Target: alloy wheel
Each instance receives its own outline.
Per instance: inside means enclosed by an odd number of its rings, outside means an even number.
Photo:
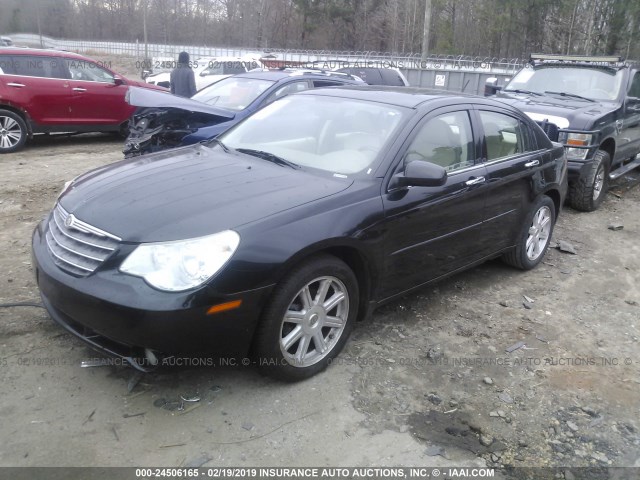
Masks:
[[[304,368],[319,362],[329,354],[338,342],[346,326],[349,314],[349,295],[344,283],[337,278],[330,276],[323,276],[315,279],[305,285],[292,300],[282,320],[280,331],[280,349],[286,361],[292,366]]]
[[[19,123],[12,118],[7,116],[0,116],[0,148],[7,149],[15,147],[21,140],[23,133],[22,129]]]
[[[526,242],[526,255],[529,260],[534,261],[538,259],[543,253],[549,241],[551,232],[552,222],[552,216],[550,208],[546,205],[539,208],[534,215],[531,226],[529,228],[529,233]]]

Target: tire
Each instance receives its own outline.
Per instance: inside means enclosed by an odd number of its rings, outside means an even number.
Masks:
[[[576,210],[588,212],[596,210],[601,204],[608,190],[609,182],[608,178],[610,165],[610,158],[608,153],[599,149],[594,156],[594,160],[590,165],[587,171],[576,181],[570,185],[569,198],[570,205]]]
[[[542,260],[549,246],[556,219],[556,215],[554,202],[547,196],[541,196],[535,203],[526,217],[525,222],[519,235],[516,247],[503,255],[503,261],[512,266],[524,270],[529,270],[537,266]]]
[[[359,291],[357,280],[353,272],[344,262],[330,255],[321,255],[308,260],[297,267],[281,282],[276,287],[273,297],[263,313],[254,344],[253,353],[262,373],[283,381],[299,381],[310,377],[325,369],[340,352],[346,343],[355,322],[358,307]],[[327,311],[320,303],[335,299]],[[325,350],[321,352],[315,342],[322,342]]]
[[[129,121],[127,120],[119,125],[118,129],[119,130],[110,132],[114,137],[125,140],[127,138],[129,134]]]
[[[26,124],[20,115],[8,110],[0,109],[0,154],[7,153],[11,153],[20,150],[24,145],[26,141],[28,133]]]

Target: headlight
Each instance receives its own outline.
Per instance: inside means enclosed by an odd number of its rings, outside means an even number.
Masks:
[[[565,145],[567,157],[570,159],[585,159],[589,151],[587,148],[575,148],[578,147],[588,147],[591,143],[593,138],[592,134],[576,133],[571,133],[561,132],[559,136],[559,141]]]
[[[137,247],[126,259],[120,267],[120,272],[141,277],[152,286],[161,290],[170,291],[181,291],[196,287],[204,283],[220,270],[236,251],[241,237],[234,231],[228,230],[213,235],[187,240],[162,243],[143,244]]]

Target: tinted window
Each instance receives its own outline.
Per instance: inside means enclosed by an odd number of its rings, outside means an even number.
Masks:
[[[397,71],[393,69],[382,69],[380,73],[384,82],[384,85],[399,86],[406,86]]]
[[[313,82],[314,88],[328,87],[335,86],[344,85],[344,83],[335,81],[325,80],[314,80]]]
[[[5,55],[0,55],[0,74],[4,73],[5,74],[16,74],[16,65],[13,61],[11,56]]]
[[[110,83],[114,83],[114,77],[112,73],[94,63],[86,61],[73,59],[75,60],[67,60],[67,65],[72,79],[77,80]]]
[[[61,59],[55,57],[51,57],[24,55],[12,55],[9,70],[16,75],[46,78],[65,78],[64,70]],[[10,73],[3,67],[4,73]]]
[[[448,171],[453,171],[469,167],[474,165],[473,142],[469,117],[467,111],[459,111],[441,115],[427,121],[419,130],[407,151],[405,162],[418,160],[430,162],[443,167]]]
[[[273,93],[269,97],[268,102],[271,102],[275,100],[290,94],[309,89],[310,88],[307,81],[299,81],[295,82],[292,82],[279,88]]]
[[[236,111],[243,110],[257,98],[262,93],[274,84],[274,81],[237,77],[229,77],[202,89],[193,96],[192,99],[212,105]]]
[[[486,111],[480,111],[480,116],[485,135],[485,141],[487,157],[489,161],[521,153],[525,151],[525,143],[522,129],[523,125],[518,119],[501,113]]]
[[[366,83],[370,85],[383,85],[384,83],[381,75],[379,69],[373,68],[344,68],[337,70],[340,72],[349,73],[349,74],[358,76],[360,78]]]
[[[246,70],[243,62],[226,62],[223,69],[224,74],[228,74],[231,75],[245,72]]]

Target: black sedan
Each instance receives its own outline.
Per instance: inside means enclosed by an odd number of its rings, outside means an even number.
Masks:
[[[258,365],[269,374],[287,381],[306,378],[324,369],[342,349],[356,320],[367,317],[376,306],[451,274],[499,256],[515,267],[526,270],[535,267],[543,258],[567,189],[567,167],[563,147],[551,143],[539,127],[520,111],[494,100],[449,94],[431,94],[411,88],[341,87],[313,90],[289,96],[262,109],[210,143],[142,156],[94,170],[67,184],[51,214],[36,229],[33,236],[33,263],[44,304],[54,320],[95,348],[119,357],[144,370],[160,365],[209,360]]]

